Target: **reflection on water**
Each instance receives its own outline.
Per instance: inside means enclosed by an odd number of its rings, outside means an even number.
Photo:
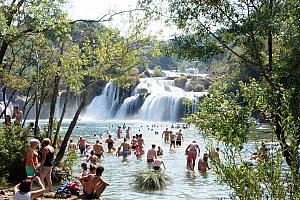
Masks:
[[[169,145],[164,143],[161,134],[166,127],[172,124],[163,123],[155,124],[159,127],[151,127],[152,124],[148,122],[140,122],[132,121],[125,124],[131,127],[131,134],[142,134],[145,141],[145,151],[151,148],[151,144],[156,144],[161,146],[164,152],[164,160],[167,168],[165,172],[171,179],[170,183],[165,191],[160,191],[145,193],[140,192],[135,190],[132,185],[133,180],[133,176],[136,172],[147,168],[145,154],[141,159],[137,159],[133,154],[125,160],[112,154],[104,153],[105,159],[100,163],[105,169],[102,177],[111,185],[105,189],[103,195],[106,200],[110,200],[125,199],[130,200],[143,199],[147,200],[156,199],[165,200],[170,199],[174,200],[181,199],[228,199],[230,192],[227,187],[217,184],[215,175],[211,170],[207,175],[202,175],[198,171],[192,172],[187,171],[186,166],[185,147],[195,139],[199,143],[202,156],[205,151],[205,145],[202,137],[197,130],[191,128],[182,130],[184,139],[182,147],[170,150]],[[122,125],[124,121],[108,121],[90,122],[82,121],[77,124],[77,128],[74,131],[72,138],[76,142],[79,136],[83,136],[93,144],[94,144],[100,133],[105,133],[104,138],[100,140],[103,144],[107,136],[105,131],[110,130],[115,138],[116,136],[116,130],[118,125]],[[88,159],[82,156],[81,158],[78,151],[78,163],[74,168],[74,175],[79,177],[82,171],[79,165]],[[120,146],[121,140],[116,142],[116,146]],[[67,124],[64,124],[63,130],[67,130]],[[126,130],[122,129],[123,136]],[[158,135],[153,131],[159,131]],[[98,134],[95,139],[94,134]],[[195,168],[197,170],[197,161]],[[107,150],[106,144],[104,149]]]

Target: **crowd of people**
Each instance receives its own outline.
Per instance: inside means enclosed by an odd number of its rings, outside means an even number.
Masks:
[[[166,162],[163,160],[164,152],[161,145],[152,144],[150,149],[145,152],[145,142],[142,134],[132,134],[131,129],[124,124],[118,127],[115,135],[108,131],[104,135],[103,133],[98,136],[94,133],[94,142],[90,142],[87,138],[80,136],[77,142],[70,140],[67,149],[68,151],[79,152],[84,162],[81,164],[82,172],[79,179],[85,197],[90,199],[101,198],[101,194],[109,184],[101,178],[104,168],[100,162],[105,159],[105,155],[122,157],[125,161],[128,156],[135,156],[138,160],[145,154],[147,164],[150,169],[158,173],[166,169]],[[15,194],[15,199],[30,199],[42,196],[45,191],[52,192],[52,184],[51,175],[54,157],[54,149],[50,144],[50,138],[43,139],[41,151],[38,153],[40,142],[37,138],[32,138],[26,153],[26,162],[25,166],[27,178],[19,184],[15,186],[14,190]],[[161,135],[166,146],[172,151],[182,146],[184,139],[182,129],[188,129],[188,125],[177,126],[172,125],[170,131],[167,127]],[[196,160],[200,155],[200,149],[195,140],[185,148],[187,163],[187,169],[194,171]],[[204,153],[203,158],[199,159],[198,166],[198,171],[205,173],[211,168],[208,165],[208,154]],[[218,150],[210,152],[210,155],[219,159],[219,155]],[[40,187],[36,190],[32,190],[32,182],[36,182]],[[148,130],[153,130],[157,125],[148,126]],[[156,130],[154,134],[159,134]],[[124,135],[122,129],[124,129]]]

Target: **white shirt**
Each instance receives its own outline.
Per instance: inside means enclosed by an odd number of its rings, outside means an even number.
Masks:
[[[20,191],[17,191],[14,195],[14,200],[31,200],[31,192],[28,192],[23,194],[22,195]]]

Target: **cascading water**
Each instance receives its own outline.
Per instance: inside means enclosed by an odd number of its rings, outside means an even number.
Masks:
[[[117,86],[110,82],[108,83],[107,83],[101,95],[94,98],[90,104],[86,109],[86,111],[83,118],[90,119],[105,119],[112,118],[116,112],[119,104],[120,104],[119,99],[120,94],[120,90]]]
[[[59,92],[56,102],[55,107],[55,114],[54,115],[56,119],[59,119],[61,114],[61,96],[62,92]]]
[[[124,101],[120,100],[120,91],[113,83],[108,83],[105,87],[102,94],[94,98],[90,105],[87,108],[84,118],[91,119],[106,119],[110,118],[125,119],[140,119],[150,121],[177,121],[184,117],[185,111],[182,110],[183,106],[183,100],[188,99],[191,103],[195,103],[199,98],[205,94],[201,92],[186,92],[182,89],[175,86],[174,80],[167,80],[164,78],[142,78],[139,83],[132,92],[131,96],[127,97]],[[196,112],[196,106],[191,106],[191,112]]]

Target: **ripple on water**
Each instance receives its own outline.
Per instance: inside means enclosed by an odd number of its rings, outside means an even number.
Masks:
[[[184,139],[183,146],[174,150],[169,150],[169,144],[165,144],[162,139],[161,134],[166,127],[172,125],[165,123],[155,123],[160,126],[153,128],[149,122],[136,122],[126,122],[126,125],[130,126],[132,134],[142,133],[145,140],[145,152],[149,149],[153,143],[161,146],[164,151],[164,159],[167,169],[165,173],[172,179],[166,190],[153,192],[143,193],[135,190],[132,185],[133,180],[133,176],[136,172],[147,168],[145,155],[140,159],[136,159],[134,155],[128,157],[126,161],[122,161],[122,157],[117,157],[113,154],[104,154],[105,158],[101,163],[105,170],[102,178],[111,184],[107,187],[103,195],[106,200],[112,200],[123,199],[130,200],[143,199],[147,200],[156,199],[164,200],[191,199],[213,199],[228,198],[228,188],[217,184],[216,178],[212,172],[208,173],[206,177],[197,172],[187,172],[186,167],[185,147],[195,139],[200,144],[201,156],[205,150],[205,143],[198,131],[192,128],[182,130]],[[100,133],[105,133],[108,129],[115,137],[117,125],[123,125],[123,121],[102,121],[96,122],[80,121],[73,133],[72,139],[76,142],[80,135],[84,136],[93,144],[98,139]],[[79,156],[78,163],[74,168],[74,175],[79,176],[81,172],[80,164],[88,158],[84,158]],[[159,131],[159,135],[155,135],[154,131]],[[117,141],[116,146],[120,145],[121,141]],[[97,134],[97,138],[94,138],[93,134]],[[106,139],[100,139],[103,143]],[[123,134],[126,132],[123,129]],[[107,149],[106,144],[104,149]]]

